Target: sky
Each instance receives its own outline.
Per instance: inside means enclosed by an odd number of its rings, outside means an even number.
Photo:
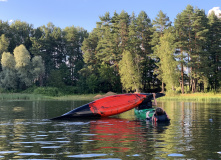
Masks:
[[[145,11],[151,20],[155,19],[161,9],[170,19],[173,23],[177,14],[182,12],[186,7],[189,4],[196,8],[205,10],[206,15],[211,9],[215,9],[217,13],[221,13],[221,0],[0,0],[0,20],[5,22],[7,21],[11,23],[16,20],[27,22],[29,24],[33,24],[34,28],[46,25],[50,22],[54,24],[55,26],[63,29],[70,26],[81,27],[90,32],[96,27],[96,22],[99,22],[99,16],[103,16],[108,11],[112,17],[115,11],[120,14],[123,9],[126,12],[131,16],[133,11],[136,16],[142,11]]]

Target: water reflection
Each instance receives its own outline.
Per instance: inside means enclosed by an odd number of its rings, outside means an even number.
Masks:
[[[148,156],[142,151],[144,151],[148,148],[153,148],[154,144],[157,140],[154,136],[156,134],[161,133],[167,128],[164,126],[168,126],[168,124],[162,124],[164,123],[158,124],[159,125],[143,121],[135,121],[137,120],[130,121],[126,119],[114,118],[108,118],[100,120],[91,122],[90,125],[90,132],[96,135],[92,137],[93,143],[93,150],[97,151],[111,155],[111,153],[114,153],[114,155],[123,159],[127,157],[134,157],[134,156],[138,157],[139,156],[144,157]],[[149,133],[153,132],[152,133],[154,134],[147,134]]]
[[[220,104],[210,103],[174,102],[159,102],[158,105],[164,108],[171,118],[171,124],[154,124],[137,120],[132,111],[110,118],[95,120],[61,121],[48,121],[49,118],[57,116],[85,103],[86,102],[56,101],[43,101],[39,102],[27,101],[11,102],[0,102],[0,158],[5,159],[68,159],[72,158],[79,159],[172,159],[221,159],[221,141],[219,137],[221,136],[221,115]]]
[[[94,146],[94,150],[96,150],[100,151],[105,150],[110,153],[115,152],[126,152],[130,151],[132,146],[130,143],[133,143],[137,137],[140,137],[141,132],[137,132],[138,127],[140,130],[141,126],[138,122],[125,120],[124,119],[110,118],[100,120],[96,121],[92,121],[90,124],[90,132],[95,135],[91,140],[96,141]]]

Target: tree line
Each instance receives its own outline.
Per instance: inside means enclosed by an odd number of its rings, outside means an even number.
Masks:
[[[219,91],[221,87],[221,25],[221,20],[213,13],[207,16],[204,10],[189,5],[180,13],[176,15],[173,25],[168,16],[160,10],[155,19],[151,21],[146,12],[142,11],[136,16],[133,12],[130,16],[125,10],[120,13],[114,12],[113,16],[108,12],[101,16],[97,26],[89,34],[85,29],[73,26],[62,29],[53,25],[52,23],[36,28],[26,22],[16,21],[11,24],[7,22],[0,21],[0,48],[1,60],[0,87],[6,90],[24,90],[32,86],[44,86],[60,88],[73,93],[92,93],[112,91],[117,92],[152,92],[157,91],[178,92],[182,93],[195,92]]]

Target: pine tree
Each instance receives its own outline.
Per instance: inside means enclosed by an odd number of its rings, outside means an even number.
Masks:
[[[191,73],[192,79],[192,91],[193,93],[196,92],[198,86],[202,83],[203,87],[199,87],[198,90],[201,90],[207,87],[207,85],[206,85],[208,81],[206,76],[209,71],[208,68],[208,53],[206,49],[207,44],[208,24],[208,20],[205,14],[205,10],[195,9],[193,19],[192,30],[194,34],[193,46],[192,51],[190,55],[191,60],[190,61],[190,65],[192,69]]]
[[[221,85],[221,80],[220,82],[221,76],[221,70],[220,72],[221,65],[220,61],[221,53],[221,46],[220,48],[221,40],[221,19],[216,16],[214,12],[213,12],[208,16],[209,20],[209,32],[208,45],[209,59],[209,63],[211,63],[207,66],[209,66],[211,70],[210,71],[209,79],[211,87],[211,89],[213,89],[217,91],[218,89]]]
[[[204,75],[205,72],[207,72],[206,64],[207,62],[205,58],[208,56],[206,50],[206,42],[208,29],[207,22],[208,21],[204,11],[199,9],[195,9],[190,5],[188,5],[185,10],[181,13],[177,15],[177,17],[175,21],[175,25],[177,37],[177,53],[179,53],[179,59],[181,71],[181,90],[183,94],[184,92],[184,74],[188,74],[189,78],[189,83],[190,87],[188,88],[192,89],[192,92],[195,92],[197,87],[201,81],[202,85],[203,83],[207,84],[207,79]],[[188,73],[184,73],[184,69],[185,65],[188,69]]]
[[[153,22],[152,21],[154,31],[151,42],[153,53],[156,54],[155,51],[156,53],[156,49],[155,47],[159,44],[160,38],[161,37],[164,35],[164,30],[171,26],[171,20],[170,22],[169,17],[160,10],[157,16]],[[162,91],[160,92],[164,92],[164,82],[162,78],[162,71],[159,69],[162,67],[158,67],[160,68],[155,69],[155,74],[158,76],[156,77],[162,81],[162,87],[161,85]],[[160,63],[157,64],[160,65]],[[165,53],[160,53],[163,54]]]
[[[32,47],[31,52],[36,56],[41,56],[43,60],[45,68],[45,73],[46,81],[49,76],[51,70],[58,69],[63,63],[66,59],[66,56],[62,53],[64,53],[64,46],[62,37],[62,35],[63,37],[61,28],[55,26],[51,23],[48,23],[47,26],[42,26],[36,30],[36,32],[35,36],[31,38],[32,44],[33,44]]]
[[[116,66],[116,57],[117,59],[115,52],[114,54],[114,49],[113,36],[111,32],[111,18],[109,14],[109,12],[107,12],[104,17],[100,17],[101,23],[100,21],[101,25],[99,29],[99,30],[102,34],[101,38],[100,38],[96,48],[97,53],[96,54],[96,58],[101,61],[99,62],[101,63],[103,62],[107,64],[115,63]]]
[[[97,29],[95,29],[89,34],[88,38],[85,38],[82,44],[82,47],[81,48],[84,53],[83,55],[84,61],[87,65],[92,66],[90,65],[95,66],[98,62],[98,61],[96,57],[97,52],[96,49],[97,46],[99,41],[99,35],[97,31]]]
[[[151,21],[146,12],[142,11],[141,11],[136,19],[137,28],[136,26],[137,37],[139,37],[138,41],[139,45],[138,55],[140,56],[139,61],[139,71],[141,75],[142,79],[142,90],[144,91],[151,90],[151,84],[152,84],[156,83],[154,81],[153,70],[155,67],[155,65],[153,59],[151,59],[152,50],[151,49],[151,45],[150,43],[152,38],[151,38],[153,33],[152,32],[152,26]]]
[[[63,31],[63,36],[64,34],[63,40],[65,44],[63,54],[64,54],[66,58],[64,62],[60,67],[61,68],[62,67],[63,72],[67,72],[66,76],[62,78],[67,80],[64,82],[68,85],[76,85],[76,81],[79,79],[79,75],[78,71],[83,68],[84,63],[83,60],[83,54],[81,48],[83,40],[88,37],[88,35],[87,31],[82,28],[77,28],[73,26],[71,27],[66,27]],[[67,67],[64,66],[68,65],[67,66]]]
[[[120,50],[121,54],[125,49],[128,49],[126,48],[128,41],[128,34],[129,30],[128,29],[130,21],[130,17],[127,12],[125,12],[124,10],[119,14],[118,19],[119,17],[118,28],[119,30],[118,31],[120,38],[119,36],[120,40]]]

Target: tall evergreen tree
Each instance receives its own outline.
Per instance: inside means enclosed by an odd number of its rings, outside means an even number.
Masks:
[[[79,75],[78,71],[83,68],[84,63],[83,60],[83,54],[81,49],[82,43],[85,40],[83,39],[88,37],[88,35],[87,31],[82,28],[77,28],[73,26],[71,27],[66,27],[63,32],[64,34],[64,41],[65,45],[64,54],[66,58],[65,62],[63,65],[63,70],[64,68],[64,67],[67,63],[67,72],[69,72],[66,77],[62,77],[65,79],[69,79],[70,80],[66,80],[66,84],[71,85],[76,85],[76,81],[79,79]]]
[[[119,18],[118,27],[119,31],[118,31],[120,38],[119,36],[120,40],[120,50],[121,54],[125,49],[128,49],[126,48],[128,41],[128,34],[129,30],[128,29],[130,22],[130,17],[128,13],[123,10],[119,15],[118,18]]]
[[[98,62],[98,58],[97,60],[96,55],[97,53],[96,48],[98,44],[100,36],[99,35],[97,31],[98,30],[97,28],[95,29],[89,34],[88,38],[84,39],[83,43],[82,44],[82,48],[81,48],[84,53],[83,55],[84,61],[88,66],[95,66]]]
[[[153,34],[152,30],[152,26],[151,21],[146,12],[142,11],[141,11],[136,19],[137,28],[136,29],[137,35],[139,38],[138,43],[139,41],[140,52],[138,53],[140,57],[139,68],[141,74],[142,80],[142,89],[143,91],[147,91],[151,89],[151,84],[155,84],[155,79],[153,75],[153,71],[156,66],[155,67],[154,61],[151,57],[152,51],[150,41],[151,43],[152,38],[152,34]]]
[[[99,23],[101,24],[99,30],[99,32],[103,35],[100,38],[96,48],[97,54],[96,52],[96,57],[99,61],[99,63],[103,62],[107,64],[110,64],[116,62],[116,58],[114,52],[114,48],[112,36],[113,38],[113,36],[111,32],[111,21],[110,23],[111,18],[109,12],[108,12],[102,17],[100,17],[101,22]]]
[[[180,82],[181,89],[181,93],[184,94],[184,88],[185,80],[184,78],[185,74],[191,75],[191,73],[185,73],[184,68],[189,67],[188,65],[188,61],[190,61],[190,55],[192,51],[192,44],[193,38],[192,27],[192,19],[194,12],[194,8],[190,5],[188,5],[185,10],[181,13],[177,15],[174,25],[176,30],[177,46],[177,52],[179,60],[179,63],[181,71],[181,84]],[[189,88],[190,86],[190,80],[189,82]]]
[[[154,31],[153,36],[151,42],[152,47],[154,55],[155,53],[156,55],[155,51],[156,53],[156,49],[155,47],[159,44],[160,38],[161,37],[164,35],[164,30],[171,26],[171,20],[170,22],[169,17],[160,10],[157,16],[153,21],[153,23],[152,21]],[[162,90],[160,91],[164,92],[164,82],[162,78],[162,71],[159,69],[162,67],[158,67],[160,68],[155,69],[155,74],[158,76],[156,77],[162,81],[162,87],[161,85]],[[160,65],[160,63],[157,64]],[[165,53],[160,53],[163,54]]]
[[[64,47],[62,39],[62,31],[59,27],[55,27],[52,23],[48,23],[47,26],[43,26],[37,29],[35,36],[31,38],[32,44],[33,42],[31,51],[34,55],[41,56],[43,60],[45,68],[45,74],[47,80],[51,70],[58,69],[62,64],[64,60],[65,62],[66,57],[63,53]]]
[[[221,85],[221,80],[220,82],[221,76],[221,64],[220,60],[221,54],[221,49],[220,44],[221,46],[221,19],[216,16],[214,12],[213,12],[208,16],[209,20],[209,31],[208,46],[209,58],[209,62],[210,64],[208,65],[210,68],[211,69],[209,73],[210,73],[208,77],[209,77],[210,85],[211,85],[211,89],[213,89],[217,91]]]
[[[185,75],[184,68],[185,66],[188,67],[188,74],[186,71],[186,75],[187,73],[189,77],[189,85],[192,92],[195,92],[197,87],[200,82],[207,84],[206,76],[205,78],[203,71],[202,73],[202,69],[203,67],[206,71],[206,65],[205,65],[207,62],[205,58],[208,56],[206,50],[206,42],[208,29],[207,22],[207,18],[204,11],[199,9],[195,9],[190,5],[188,5],[184,11],[180,14],[178,14],[176,19],[175,22],[175,26],[177,34],[177,44],[178,48],[177,53],[179,53],[181,73],[181,90],[183,94],[184,92],[184,73]]]
[[[197,91],[197,85],[198,87],[199,85],[198,90],[200,89],[201,90],[207,87],[208,80],[206,75],[209,71],[207,65],[208,67],[208,53],[206,49],[207,44],[208,28],[208,20],[204,10],[196,9],[195,8],[193,19],[192,30],[194,34],[194,38],[192,51],[190,55],[191,60],[190,61],[190,65],[192,69],[191,71],[192,81],[192,91],[193,93]],[[203,87],[199,87],[200,83],[202,83]]]

